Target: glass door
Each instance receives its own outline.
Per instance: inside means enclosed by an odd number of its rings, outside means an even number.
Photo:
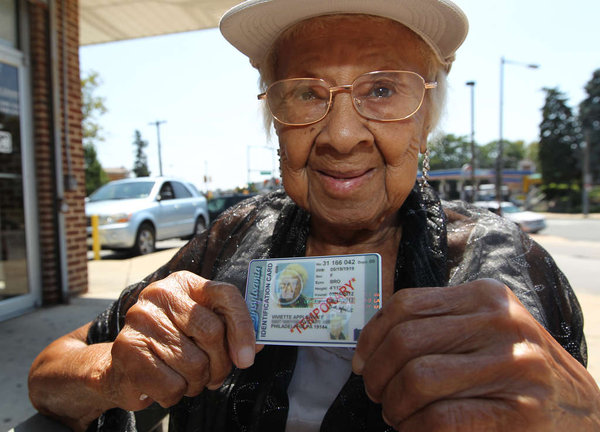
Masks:
[[[41,299],[40,262],[38,240],[39,236],[37,212],[36,183],[33,148],[33,136],[31,114],[31,99],[29,70],[25,65],[23,52],[4,46],[0,42],[0,321],[15,316],[33,308]]]
[[[21,128],[19,81],[19,70],[17,66],[2,61],[0,56],[0,301],[29,293],[24,203]]]

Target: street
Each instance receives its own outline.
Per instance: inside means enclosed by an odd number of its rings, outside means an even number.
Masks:
[[[552,236],[563,237],[567,239],[575,241],[580,240],[587,241],[600,242],[600,219],[596,218],[581,218],[569,217],[569,215],[554,215],[547,219],[547,228],[539,233],[545,236]]]
[[[566,276],[577,293],[587,293],[600,296],[600,219],[569,219],[565,218],[557,219],[547,219],[548,227],[538,234],[531,236],[537,241],[550,253]]]

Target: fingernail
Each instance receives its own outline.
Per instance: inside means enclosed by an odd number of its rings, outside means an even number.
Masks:
[[[352,368],[354,372],[355,373],[359,375],[362,373],[364,366],[364,362],[362,358],[357,354],[355,353],[353,358],[352,361]]]
[[[388,420],[383,412],[382,413],[382,417],[385,423],[388,424],[388,425],[393,427],[392,423]]]
[[[143,401],[147,399],[148,397],[148,395],[142,393],[141,395],[140,393],[139,400],[142,401]]]
[[[379,403],[380,401],[372,396],[369,392],[365,385],[365,392],[369,399],[375,403]]]
[[[255,353],[254,348],[249,346],[245,346],[240,349],[237,354],[238,363],[238,367],[242,368],[246,368],[252,366],[254,362]]]
[[[207,388],[210,390],[216,390],[220,388],[223,384],[223,381],[215,385],[207,385]]]

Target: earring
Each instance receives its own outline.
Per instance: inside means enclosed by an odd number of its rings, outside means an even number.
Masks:
[[[430,166],[429,149],[428,149],[424,152],[423,156],[422,167],[421,188],[422,191],[428,185]]]
[[[281,161],[281,151],[278,147],[277,151],[278,161],[279,173],[279,177],[282,178]]]

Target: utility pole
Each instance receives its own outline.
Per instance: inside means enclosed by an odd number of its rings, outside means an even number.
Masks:
[[[536,64],[525,63],[509,60],[502,56],[500,62],[500,78],[499,115],[499,129],[498,152],[495,165],[496,172],[495,179],[495,187],[497,198],[499,205],[499,209],[501,209],[501,203],[503,199],[502,193],[503,173],[503,148],[504,144],[503,129],[504,93],[504,70],[505,64],[508,64],[522,66],[531,69],[538,69],[540,66]]]
[[[163,177],[162,162],[161,148],[160,133],[160,125],[164,123],[166,123],[166,121],[158,121],[157,119],[157,121],[149,123],[149,125],[154,125],[156,126],[157,134],[158,156],[159,166],[159,175]]]
[[[474,121],[474,95],[475,81],[469,81],[465,84],[471,88],[471,132],[470,142],[471,150],[471,183],[472,187],[471,202],[477,201],[478,190],[478,186],[476,180],[476,156],[474,134],[475,134]]]

